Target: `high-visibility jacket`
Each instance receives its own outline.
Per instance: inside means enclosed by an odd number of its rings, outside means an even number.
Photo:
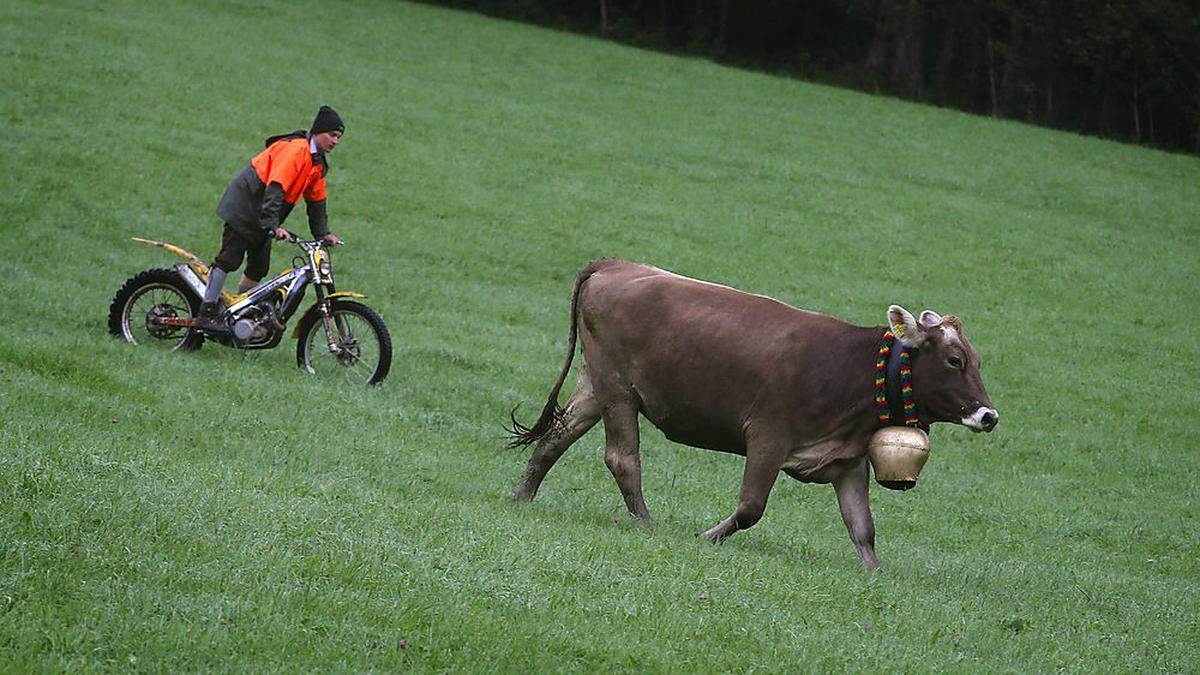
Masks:
[[[310,228],[314,237],[320,238],[329,232],[325,205],[327,196],[326,177],[330,169],[323,153],[310,153],[310,142],[304,130],[285,135],[268,138],[266,147],[234,178],[225,191],[217,207],[217,214],[233,228],[256,238],[265,230],[272,233],[288,216],[302,196],[306,201]]]

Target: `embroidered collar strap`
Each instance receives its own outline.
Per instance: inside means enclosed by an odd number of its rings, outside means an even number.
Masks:
[[[890,330],[885,332],[882,344],[877,354],[875,366],[875,401],[879,426],[906,426],[915,427],[919,425],[912,389],[911,377],[912,373],[910,348],[898,342]]]

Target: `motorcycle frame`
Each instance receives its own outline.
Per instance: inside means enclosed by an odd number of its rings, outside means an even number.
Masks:
[[[285,270],[257,286],[244,296],[240,296],[222,312],[232,322],[238,320],[249,308],[279,292],[283,292],[283,300],[279,310],[280,321],[286,323],[299,307],[310,284],[316,288],[317,300],[304,314],[320,309],[327,343],[331,350],[335,350],[336,339],[330,329],[336,330],[330,319],[328,300],[334,297],[366,297],[360,293],[335,292],[331,270],[323,274],[321,270],[321,261],[329,262],[329,256],[320,242],[296,241],[307,255],[303,264]],[[188,263],[176,263],[175,267],[181,277],[198,298],[203,298],[207,282],[194,267],[198,261],[193,260]],[[241,342],[231,336],[221,336],[218,341],[229,346],[244,349],[270,349],[278,345],[286,331],[273,331],[266,339],[255,342]],[[207,267],[203,267],[202,271],[207,278]],[[293,331],[294,337],[299,337],[297,331]]]

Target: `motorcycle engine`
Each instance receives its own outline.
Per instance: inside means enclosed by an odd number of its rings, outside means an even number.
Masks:
[[[273,330],[283,330],[283,326],[278,320],[274,306],[268,302],[254,305],[246,310],[234,324],[232,328],[235,338],[242,342],[255,342],[266,339],[271,335]]]

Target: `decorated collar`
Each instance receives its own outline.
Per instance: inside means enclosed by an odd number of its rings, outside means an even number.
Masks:
[[[904,426],[915,427],[919,425],[911,382],[912,373],[910,349],[901,342],[895,350],[896,338],[890,330],[885,332],[882,344],[877,354],[875,369],[875,402],[880,426]],[[896,401],[895,390],[898,385],[900,401]]]

